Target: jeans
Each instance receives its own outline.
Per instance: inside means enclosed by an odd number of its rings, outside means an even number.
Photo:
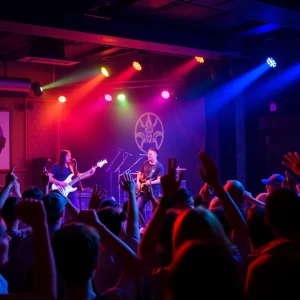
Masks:
[[[146,197],[144,193],[141,193],[137,200],[138,204],[138,208],[142,215],[146,223],[148,223],[152,216],[155,210],[155,208],[152,204],[147,196]],[[153,188],[152,186],[154,196],[157,200],[158,199],[160,191],[158,188]],[[150,203],[151,211],[148,208],[147,210],[147,215],[145,212],[145,207],[148,203],[148,206]]]
[[[72,192],[70,193],[69,194],[67,198],[71,201],[71,202],[79,211],[80,207],[79,209],[79,203],[78,198],[76,192]],[[65,222],[71,221],[72,218],[66,209],[65,208],[64,221]]]

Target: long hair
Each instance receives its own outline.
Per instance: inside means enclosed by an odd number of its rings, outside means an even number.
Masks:
[[[60,167],[64,167],[66,160],[67,153],[68,154],[71,152],[68,150],[62,150],[59,155],[59,158],[58,163]]]

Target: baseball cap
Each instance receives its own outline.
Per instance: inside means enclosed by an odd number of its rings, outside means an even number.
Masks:
[[[267,185],[270,184],[281,185],[282,181],[286,179],[285,178],[283,175],[279,174],[275,174],[271,175],[268,179],[263,179],[261,180],[263,184]]]
[[[48,194],[44,196],[41,200],[43,201],[47,216],[50,217],[55,217],[62,213],[65,208],[66,203],[67,204],[69,200],[57,191],[53,191]]]

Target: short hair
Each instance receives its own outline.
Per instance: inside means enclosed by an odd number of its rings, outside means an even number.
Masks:
[[[277,233],[278,233],[284,237],[288,237],[299,232],[300,228],[300,220],[299,216],[300,206],[300,199],[297,193],[292,190],[288,188],[281,188],[268,195],[265,205],[266,213],[266,219],[271,228]]]
[[[252,246],[256,249],[257,249],[275,239],[274,235],[272,232],[270,227],[266,224],[265,219],[265,208],[261,206],[256,206],[252,207],[248,210],[247,219],[246,221],[248,229],[248,233]]]
[[[155,148],[149,148],[148,151],[152,151],[156,153],[158,156],[158,150]]]
[[[19,199],[16,197],[8,197],[4,204],[2,208],[2,216],[6,224],[7,223],[12,223],[16,221],[17,219],[17,215],[16,208],[20,203]]]
[[[100,239],[96,230],[84,224],[78,223],[71,223],[66,225],[53,234],[52,245],[58,274],[63,282],[66,288],[81,287],[85,285],[92,277],[99,258]]]
[[[43,194],[41,190],[33,186],[31,187],[30,187],[22,193],[22,198],[32,198],[37,200],[41,200],[43,196]]]

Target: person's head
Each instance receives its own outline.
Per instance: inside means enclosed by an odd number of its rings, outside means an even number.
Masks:
[[[177,209],[187,209],[194,208],[194,200],[192,195],[188,190],[184,188],[180,188],[177,193],[174,199],[175,204]]]
[[[263,179],[261,180],[263,184],[267,185],[266,186],[267,193],[269,194],[281,188],[281,185],[285,178],[283,175],[279,174],[274,174],[267,179]]]
[[[53,191],[43,197],[42,200],[43,201],[47,217],[47,221],[48,225],[52,226],[55,225],[60,225],[61,219],[64,215],[64,212],[65,206],[68,202],[68,199],[66,198],[58,192],[54,191]]]
[[[156,161],[158,155],[158,151],[156,149],[152,148],[151,147],[148,151],[147,156],[148,154],[148,160],[152,162]]]
[[[224,187],[224,190],[229,193],[229,194],[238,207],[241,209],[244,201],[245,189],[242,183],[236,180],[231,180],[227,181]]]
[[[175,300],[188,299],[219,299],[228,298],[237,300],[242,298],[242,289],[236,268],[236,264],[229,249],[223,245],[212,243],[205,243],[192,240],[186,242],[180,247],[175,255],[169,272],[168,285],[169,299]]]
[[[38,200],[41,200],[43,196],[43,194],[41,190],[35,187],[31,187],[29,188],[22,193],[22,198],[25,199],[29,198],[30,200],[30,198]]]
[[[58,162],[60,166],[64,166],[66,163],[70,163],[71,161],[71,152],[68,150],[62,150],[59,155],[59,162]]]
[[[9,244],[10,237],[7,235],[7,228],[5,223],[3,219],[0,216],[0,267],[4,265],[8,260]]]
[[[53,234],[52,245],[56,264],[57,272],[64,284],[65,288],[76,288],[85,287],[92,278],[95,270],[96,270],[99,257],[100,239],[95,229],[92,228],[80,223],[70,223],[72,224],[66,225]]]
[[[300,220],[299,216],[300,208],[300,199],[297,193],[287,188],[280,188],[268,195],[265,206],[266,213],[265,218],[266,218],[266,222],[271,228],[273,232],[277,237],[286,238],[290,238],[295,236],[299,236],[300,230]]]
[[[106,208],[99,209],[97,212],[98,217],[101,222],[113,233],[117,236],[119,236],[121,229],[122,222],[124,222],[125,221],[127,216],[125,212],[122,211],[120,214],[117,209],[113,207],[104,207]]]
[[[200,206],[200,207],[183,212],[177,219],[174,225],[173,234],[173,251],[175,251],[185,242],[191,240],[198,240],[202,242],[211,242],[223,244],[227,246],[232,246],[224,231],[222,226],[213,214],[208,210]]]
[[[8,197],[4,204],[2,208],[2,216],[5,222],[8,226],[9,227],[12,225],[18,225],[19,221],[17,215],[16,207],[21,203],[17,197]]]
[[[101,210],[101,208],[110,207],[114,207],[118,204],[117,203],[114,198],[112,198],[108,197],[110,198],[105,198],[101,203],[99,207]]]
[[[253,206],[255,207],[251,207],[248,211],[247,218],[246,222],[247,220],[248,233],[251,245],[253,250],[256,250],[265,245],[271,241],[275,238],[269,226],[266,224],[265,219],[265,208],[261,206]]]

